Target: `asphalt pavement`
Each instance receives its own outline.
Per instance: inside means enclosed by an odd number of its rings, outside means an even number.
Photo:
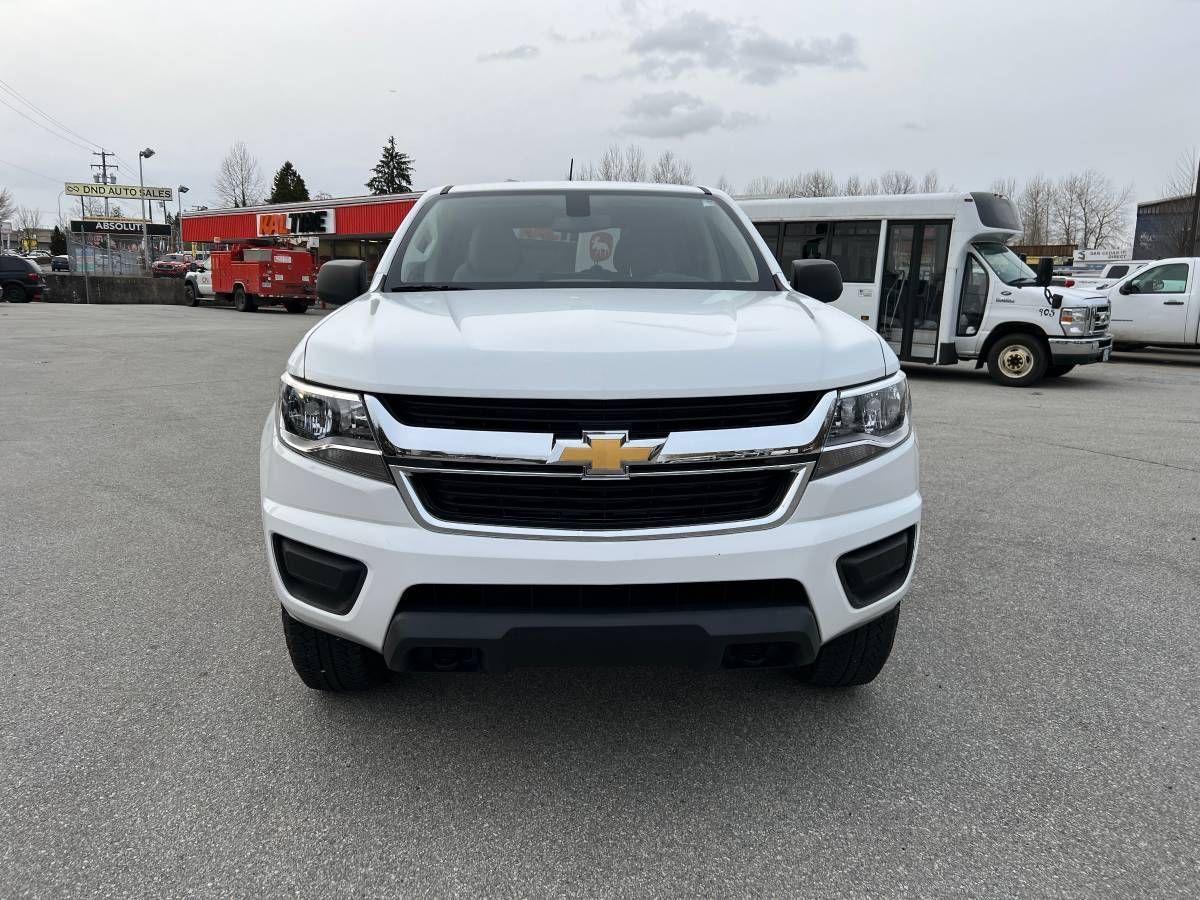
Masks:
[[[257,440],[289,351],[318,314],[242,313],[214,307],[0,305],[0,896],[421,896],[1174,897],[1200,893],[1200,354],[1124,354],[1027,391],[1001,388],[968,366],[911,372],[926,508],[921,555],[890,665],[873,685],[841,694],[804,689],[785,673],[697,673],[643,669],[522,670],[505,676],[407,676],[372,694],[328,697],[305,689],[290,669],[265,568],[257,505]]]

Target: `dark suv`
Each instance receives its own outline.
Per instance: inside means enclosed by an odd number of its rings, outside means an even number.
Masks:
[[[3,300],[11,302],[28,302],[32,300],[41,300],[46,283],[40,268],[35,262],[21,257],[9,255],[0,255],[0,290]]]

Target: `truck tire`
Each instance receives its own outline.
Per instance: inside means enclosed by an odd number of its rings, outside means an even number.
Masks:
[[[341,692],[365,690],[386,680],[388,671],[380,655],[366,647],[314,628],[293,618],[281,607],[284,636],[292,663],[301,680],[311,689],[333,692]]]
[[[188,281],[184,286],[184,296],[186,301],[189,306],[194,307],[198,306],[199,300],[199,296],[194,285]]]
[[[886,614],[836,638],[822,646],[816,660],[811,664],[800,669],[800,676],[804,682],[814,687],[841,688],[867,684],[877,676],[889,658],[893,644],[899,616],[899,605]]]
[[[1061,377],[1074,369],[1076,364],[1051,364],[1046,367],[1045,378],[1057,378]]]
[[[302,300],[287,300],[284,304],[287,312],[294,314],[305,314],[309,307],[309,302]]]
[[[257,310],[257,304],[255,300],[252,296],[247,294],[243,286],[239,284],[234,287],[233,296],[233,301],[235,306],[238,311],[247,312],[253,312]]]
[[[991,348],[988,357],[988,371],[994,381],[1005,386],[1022,387],[1034,384],[1042,379],[1049,363],[1049,355],[1047,347],[1035,337],[1024,332],[1001,336]]]

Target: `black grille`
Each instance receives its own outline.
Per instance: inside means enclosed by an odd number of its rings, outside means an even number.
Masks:
[[[779,507],[796,473],[782,469],[697,475],[650,476],[609,480],[560,477],[434,473],[412,475],[411,480],[422,505],[435,517],[453,522],[514,527],[593,530],[674,527],[734,522],[767,516]]]
[[[621,400],[532,400],[395,395],[379,397],[392,416],[406,424],[419,427],[545,433],[578,438],[583,431],[612,430],[628,432],[631,439],[663,437],[672,432],[756,427],[789,424],[806,419],[820,398],[821,392],[716,397]]]
[[[403,594],[397,611],[494,612],[576,612],[587,613],[684,611],[693,610],[806,606],[808,601],[803,586],[793,579],[618,585],[503,585],[420,584],[410,587]]]

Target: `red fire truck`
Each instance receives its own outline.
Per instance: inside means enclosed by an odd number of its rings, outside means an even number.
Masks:
[[[291,313],[304,313],[316,298],[315,292],[317,268],[315,254],[305,249],[269,245],[264,242],[240,242],[229,245],[229,249],[212,251],[209,261],[213,292],[219,300],[232,300],[238,310],[252,312],[262,305],[281,304]]]

